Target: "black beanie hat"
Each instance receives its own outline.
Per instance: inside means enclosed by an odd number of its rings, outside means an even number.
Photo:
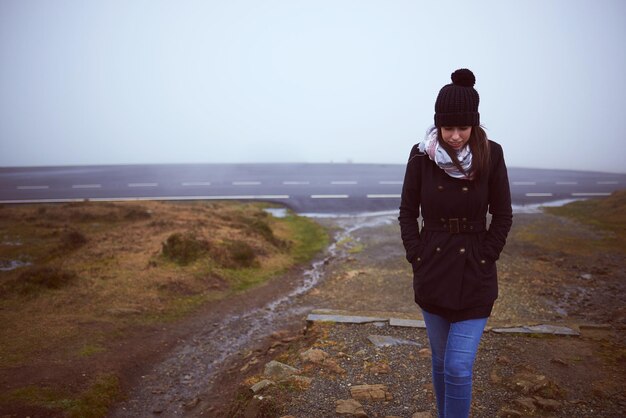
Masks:
[[[435,103],[435,113],[434,118],[435,126],[439,127],[444,126],[476,126],[480,124],[480,116],[478,111],[479,99],[479,94],[473,87],[475,83],[475,75],[468,69],[459,69],[451,74],[452,84],[447,84],[440,90]]]

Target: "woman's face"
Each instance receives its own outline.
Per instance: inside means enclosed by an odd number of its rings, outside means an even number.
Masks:
[[[451,147],[456,150],[460,149],[467,143],[469,139],[471,134],[472,128],[471,126],[460,126],[462,127],[454,126],[445,126],[441,128],[441,133],[443,141]]]

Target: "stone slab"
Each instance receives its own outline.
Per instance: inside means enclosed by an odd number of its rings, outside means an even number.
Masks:
[[[548,325],[540,324],[542,325],[523,326],[517,327],[499,328],[495,328],[491,329],[492,332],[501,333],[536,334],[566,335],[580,336],[579,332],[573,329],[566,327],[562,326]]]
[[[601,324],[584,323],[583,324],[579,324],[579,328],[581,329],[602,330],[609,330],[613,327],[609,324],[599,323]]]
[[[315,322],[318,321],[328,322],[349,323],[359,324],[375,322],[386,322],[388,318],[374,317],[362,316],[342,315],[320,314],[309,314],[307,317],[307,321]]]
[[[378,347],[389,347],[399,345],[412,345],[422,347],[422,344],[415,341],[404,339],[394,337],[385,335],[369,335],[368,338],[371,343]]]
[[[406,327],[419,328],[426,328],[425,323],[423,320],[408,319],[398,318],[390,318],[389,323],[390,326]]]

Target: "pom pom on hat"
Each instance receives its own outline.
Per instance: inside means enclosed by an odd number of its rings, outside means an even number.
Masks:
[[[474,74],[468,69],[459,69],[451,74],[451,79],[454,85],[465,87],[474,87],[476,80]]]
[[[441,88],[436,100],[434,120],[437,127],[446,126],[478,126],[480,123],[480,116],[478,111],[479,99],[478,92],[473,88],[476,80],[474,74],[468,69],[463,68],[455,71],[451,74],[452,84],[448,84]]]

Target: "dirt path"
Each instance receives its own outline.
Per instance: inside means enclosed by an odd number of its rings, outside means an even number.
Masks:
[[[314,275],[318,274],[322,262],[317,262],[313,270],[296,269],[257,288],[243,294],[211,304],[176,326],[174,344],[162,352],[150,367],[134,371],[129,381],[131,387],[129,399],[119,405],[110,413],[110,417],[133,417],[152,416],[156,413],[169,417],[180,416],[200,402],[210,402],[207,396],[217,374],[222,371],[226,360],[256,344],[258,340],[276,330],[297,324],[298,310],[290,303],[288,298],[302,292]],[[223,395],[219,390],[215,394],[218,399]],[[163,329],[165,335],[171,330]]]

